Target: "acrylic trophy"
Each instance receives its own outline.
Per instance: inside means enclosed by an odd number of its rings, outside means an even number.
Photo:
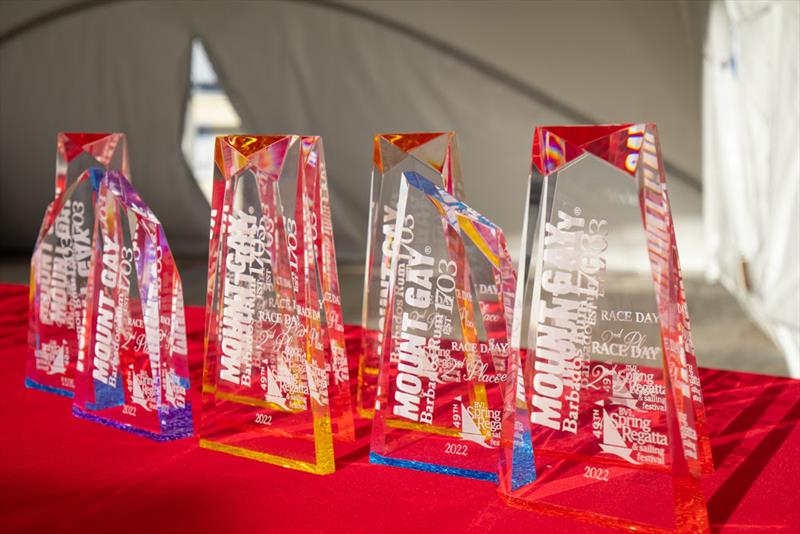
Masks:
[[[392,250],[392,258],[377,400],[373,423],[370,462],[493,481],[497,481],[506,387],[514,387],[520,364],[510,356],[509,336],[513,310],[515,275],[501,229],[416,172],[404,172],[402,176]],[[533,467],[530,455],[527,483],[532,480]]]
[[[94,237],[87,295],[85,323],[79,343],[73,415],[161,441],[191,436],[193,432],[192,414],[189,396],[189,373],[187,357],[187,343],[181,281],[161,224],[122,174],[116,171],[108,171],[100,181],[97,193]]]
[[[26,372],[26,386],[71,397],[73,393],[79,338],[84,313],[91,252],[91,242],[94,223],[94,198],[99,180],[108,169],[117,169],[126,173],[128,168],[125,134],[59,133],[57,137],[57,156],[55,186],[56,196],[47,209],[32,256],[31,265],[29,318],[29,353]]]
[[[604,126],[539,127],[534,133],[532,170],[521,260],[524,269],[515,321],[525,353],[525,392],[530,412],[537,476],[535,484],[501,484],[500,493],[511,505],[627,530],[705,532],[709,526],[700,477],[713,469],[703,404],[657,132],[652,123]],[[627,269],[622,284],[607,267]],[[647,288],[642,292],[631,293],[633,287]]]
[[[363,344],[359,360],[356,407],[362,417],[371,418],[373,414],[380,362],[381,338],[386,310],[392,242],[401,177],[404,172],[415,172],[442,187],[457,198],[463,198],[463,192],[459,153],[454,132],[379,134],[374,139],[374,157],[371,184],[371,197],[362,310]]]
[[[217,137],[211,228],[201,438],[202,447],[318,474],[334,472],[333,437],[348,441],[355,439],[339,294],[322,139],[314,136],[237,136]]]

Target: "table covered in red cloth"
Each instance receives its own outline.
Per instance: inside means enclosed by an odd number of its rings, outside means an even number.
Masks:
[[[601,530],[567,520],[509,508],[498,498],[492,483],[368,464],[368,423],[361,420],[357,448],[337,461],[337,472],[321,477],[198,448],[196,437],[163,444],[71,416],[69,399],[24,388],[27,315],[27,287],[0,285],[0,532],[139,532],[370,532],[592,532]],[[701,374],[717,472],[704,481],[712,529],[727,532],[800,532],[800,381],[766,376],[702,369]],[[202,349],[203,309],[189,307],[187,312],[194,396],[199,396]],[[358,340],[359,330],[348,327],[348,343]],[[631,494],[631,506],[647,506]]]

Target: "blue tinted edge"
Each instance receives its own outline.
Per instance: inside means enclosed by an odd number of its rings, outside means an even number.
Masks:
[[[25,386],[30,389],[33,389],[56,394],[69,398],[73,398],[73,392],[63,389],[51,386],[47,386],[39,383],[31,379],[26,377],[25,380]]]
[[[410,469],[448,475],[469,478],[497,483],[499,478],[496,473],[445,466],[417,461],[391,458],[370,452],[369,458],[370,463]]]

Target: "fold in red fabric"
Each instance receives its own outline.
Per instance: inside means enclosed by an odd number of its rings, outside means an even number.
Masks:
[[[153,532],[293,532],[532,532],[563,533],[605,531],[573,521],[509,508],[497,496],[492,483],[368,464],[369,421],[359,420],[357,445],[337,460],[337,473],[322,477],[198,448],[196,437],[163,444],[71,416],[69,399],[24,388],[27,316],[27,287],[0,284],[0,532],[148,533]],[[712,529],[727,532],[800,532],[800,427],[800,381],[775,377],[702,369],[701,374],[717,472],[704,480]],[[188,307],[187,311],[194,399],[199,396],[203,334],[203,309]],[[346,328],[351,363],[361,341],[358,327]],[[648,506],[632,491],[631,506]]]

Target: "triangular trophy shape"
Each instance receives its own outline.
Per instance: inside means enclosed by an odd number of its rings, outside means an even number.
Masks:
[[[56,175],[55,186],[56,196],[64,191],[84,173],[88,168],[97,167],[107,170],[117,170],[129,180],[131,179],[128,158],[127,140],[124,133],[72,133],[62,132],[57,135]]]
[[[303,190],[309,210],[305,217],[311,217],[314,257],[313,268],[309,268],[310,283],[317,279],[316,296],[322,303],[319,309],[326,365],[329,375],[328,388],[334,437],[346,441],[355,441],[350,375],[345,345],[344,327],[330,203],[327,174],[322,138],[318,136],[305,136],[301,138],[302,146],[301,175],[303,179]]]
[[[373,421],[370,462],[492,481],[497,481],[507,388],[515,389],[520,362],[511,356],[509,338],[514,306],[515,277],[502,230],[426,178],[414,172],[405,172],[402,176],[392,251],[392,263],[375,414]],[[532,481],[533,467],[531,458],[529,474]]]
[[[57,150],[55,180],[56,198],[47,208],[31,261],[29,329],[29,352],[26,373],[26,386],[71,397],[73,393],[79,339],[85,307],[94,220],[94,201],[97,184],[108,169],[127,171],[128,163],[125,135],[121,133],[58,133],[57,138]]]
[[[207,329],[204,365],[201,447],[319,474],[335,471],[333,437],[352,442],[354,434],[349,375],[346,359],[322,139],[318,137],[282,136],[226,136],[217,138],[210,242]]]
[[[381,335],[386,309],[392,244],[401,179],[403,172],[415,172],[433,182],[457,198],[463,198],[463,183],[455,132],[435,132],[431,133],[413,133],[379,134],[374,137],[374,162],[371,181],[371,196],[362,309],[363,342],[359,362],[356,407],[362,417],[371,418],[373,414],[380,365]]]
[[[125,177],[117,171],[108,171],[100,182],[95,205],[95,221],[85,318],[78,355],[73,415],[161,441],[191,436],[193,432],[192,412],[188,394],[190,387],[182,284],[162,226]]]
[[[520,331],[514,342],[520,344],[524,355],[524,392],[529,410],[537,479],[535,483],[502,485],[499,492],[511,505],[627,530],[697,532],[710,528],[700,477],[713,469],[708,435],[657,131],[653,124],[589,127],[537,127],[534,136],[534,155],[523,238],[521,283],[516,297],[515,325]],[[580,153],[572,153],[567,162],[548,158],[542,148],[553,135]],[[628,272],[617,276],[607,268],[610,258],[623,258]],[[503,444],[519,455],[528,454],[529,444],[507,439]],[[631,492],[648,507],[631,506]],[[649,288],[633,295],[631,287]]]

